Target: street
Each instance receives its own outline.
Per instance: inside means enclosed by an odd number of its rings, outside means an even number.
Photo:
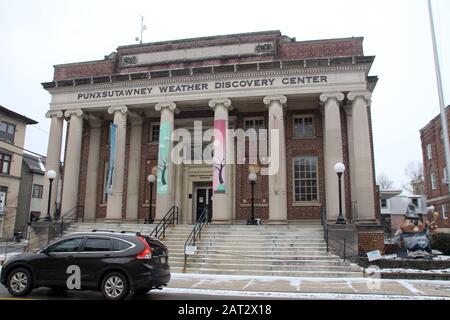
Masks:
[[[100,292],[90,291],[81,291],[77,292],[73,291],[68,291],[62,294],[57,294],[46,288],[40,288],[32,291],[32,293],[26,297],[21,298],[10,295],[6,288],[0,284],[0,300],[105,300]],[[179,292],[174,292],[170,289],[162,290],[155,290],[143,296],[139,296],[129,295],[128,300],[238,300],[251,300],[255,298],[236,295],[221,295],[199,294],[194,294]],[[261,297],[257,300],[268,300],[279,299],[281,298]]]

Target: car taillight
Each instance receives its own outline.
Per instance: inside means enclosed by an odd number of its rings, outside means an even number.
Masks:
[[[150,245],[147,242],[144,238],[140,237],[139,238],[139,239],[144,246],[145,246],[143,251],[139,253],[136,257],[138,259],[152,259],[152,254]]]

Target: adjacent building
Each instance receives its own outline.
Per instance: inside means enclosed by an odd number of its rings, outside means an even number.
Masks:
[[[329,221],[336,221],[339,209],[338,179],[334,169],[335,164],[341,162],[346,166],[342,184],[344,216],[350,221],[362,224],[379,224],[379,200],[376,193],[371,118],[371,95],[379,78],[368,75],[375,57],[363,54],[363,38],[350,38],[310,41],[297,41],[276,31],[268,31],[120,46],[102,60],[55,65],[54,80],[41,84],[51,95],[50,110],[46,113],[51,122],[47,159],[48,170],[58,168],[63,138],[67,141],[66,146],[61,208],[62,214],[79,206],[84,207],[84,221],[142,222],[148,214],[150,190],[147,176],[156,171],[158,177],[152,200],[156,220],[161,219],[172,206],[179,206],[182,223],[193,224],[205,206],[209,206],[212,223],[229,224],[244,223],[251,215],[251,187],[248,180],[249,170],[259,166],[255,190],[256,217],[268,224],[301,223],[305,221],[320,221],[322,210],[326,210]],[[260,135],[234,138],[231,129],[247,131],[253,129]],[[181,162],[172,161],[173,151],[181,157]],[[44,198],[48,197],[48,183],[44,180]],[[64,123],[68,124],[67,137],[62,137]],[[213,156],[209,163],[203,158],[206,152]],[[250,145],[252,139],[261,142],[257,147]],[[268,157],[259,157],[266,146]],[[258,154],[257,161],[251,161],[251,154]],[[243,154],[239,144],[243,140],[245,145]],[[264,137],[260,129],[266,129],[268,134]],[[178,139],[179,134],[192,139]],[[371,243],[369,231],[365,241]],[[213,135],[207,133],[207,129],[214,129]],[[271,165],[277,168],[267,174]]]
[[[47,212],[43,211],[48,204],[43,198],[44,181],[47,179],[45,175],[46,171],[45,167],[46,161],[45,157],[36,156],[28,153],[24,153],[21,174],[21,178],[19,190],[17,210],[14,233],[21,233],[24,237],[27,234],[29,222],[40,218],[44,218]],[[55,202],[56,212],[59,212],[60,204],[60,189],[57,193],[57,197],[53,201]],[[58,185],[61,186],[60,182]]]
[[[19,195],[19,187],[21,179],[21,172],[23,156],[23,152],[26,130],[27,125],[37,124],[37,122],[0,105],[0,199],[0,238],[11,239],[14,235],[14,231]]]
[[[450,208],[449,179],[446,175],[446,163],[444,149],[443,134],[440,115],[438,115],[423,128],[420,131],[423,158],[424,168],[424,185],[428,201],[428,206],[435,206],[436,210],[439,214],[438,221],[438,225],[441,232],[450,232],[449,212]],[[446,111],[447,122],[450,118],[450,106],[447,106]]]

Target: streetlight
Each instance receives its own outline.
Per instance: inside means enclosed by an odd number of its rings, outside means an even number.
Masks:
[[[346,222],[342,212],[342,193],[341,182],[341,178],[346,169],[344,164],[340,163],[337,163],[334,168],[334,169],[338,176],[338,180],[339,200],[339,215],[336,224],[346,224]]]
[[[248,178],[249,181],[251,185],[251,220],[250,218],[247,222],[247,225],[255,225],[257,224],[255,220],[254,211],[254,187],[256,183],[257,179],[257,174],[254,172],[250,172]]]
[[[150,192],[149,207],[148,218],[146,219],[145,220],[144,224],[152,224],[154,221],[152,217],[152,195],[153,185],[156,180],[156,176],[153,174],[149,174],[151,175],[148,175],[147,179],[150,185]]]
[[[52,221],[52,219],[50,213],[51,200],[52,192],[52,184],[54,179],[56,178],[57,174],[54,170],[49,170],[47,173],[47,177],[49,180],[49,186],[48,203],[47,214],[45,219],[43,220],[48,221]]]

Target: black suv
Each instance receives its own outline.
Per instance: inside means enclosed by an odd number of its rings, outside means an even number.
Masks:
[[[168,261],[168,251],[164,244],[156,239],[135,233],[94,232],[82,233],[74,233],[59,239],[36,252],[19,255],[7,261],[1,270],[0,283],[4,284],[13,296],[26,296],[32,289],[40,287],[48,287],[59,291],[68,289],[91,290],[100,290],[106,299],[113,300],[125,299],[131,290],[136,294],[144,294],[153,289],[160,289],[168,284],[171,276]]]

